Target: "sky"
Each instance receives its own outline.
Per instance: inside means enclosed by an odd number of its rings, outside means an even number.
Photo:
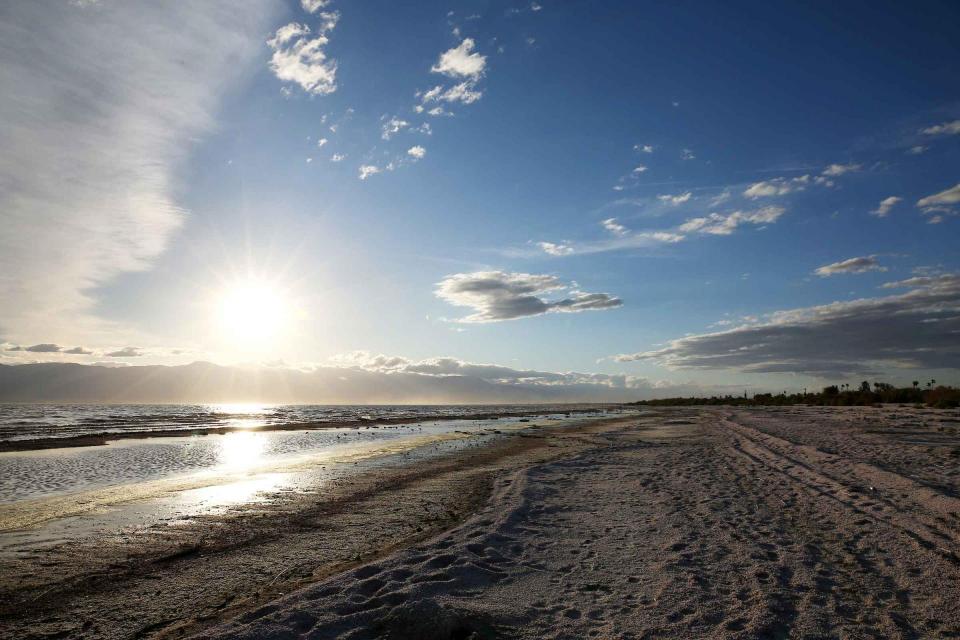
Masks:
[[[797,389],[859,379],[960,381],[960,7],[954,2],[474,2],[309,0],[189,3],[104,0],[41,0],[0,5],[0,345],[0,363],[69,362],[102,366],[183,365],[196,361],[307,372],[363,371],[380,376],[470,377],[494,385],[542,385],[638,399],[660,395]]]

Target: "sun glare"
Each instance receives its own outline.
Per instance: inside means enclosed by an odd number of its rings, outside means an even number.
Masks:
[[[279,288],[267,282],[258,280],[250,280],[234,284],[223,291],[219,297],[217,308],[218,322],[226,337],[238,342],[266,342],[280,337],[289,324],[291,313],[291,305]]]

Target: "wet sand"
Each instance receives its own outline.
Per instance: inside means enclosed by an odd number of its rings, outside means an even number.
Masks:
[[[960,464],[957,412],[882,408],[690,409],[686,407],[559,428],[542,428],[409,464],[399,459],[332,482],[322,493],[302,494],[278,506],[253,506],[225,517],[157,530],[152,540],[102,540],[97,548],[75,546],[6,564],[3,574],[1,633],[10,637],[90,637],[541,638],[621,637],[626,638],[911,638],[960,637]]]

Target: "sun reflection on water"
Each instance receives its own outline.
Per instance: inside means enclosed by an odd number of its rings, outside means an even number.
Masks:
[[[218,460],[221,471],[238,472],[250,470],[262,462],[267,444],[267,438],[265,434],[248,432],[233,432],[222,436],[218,453]]]

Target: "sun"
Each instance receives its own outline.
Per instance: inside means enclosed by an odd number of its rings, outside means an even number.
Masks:
[[[292,313],[291,305],[283,290],[276,285],[265,280],[251,279],[230,284],[218,296],[216,307],[217,324],[225,337],[235,342],[250,345],[267,343],[281,337],[288,328]]]

